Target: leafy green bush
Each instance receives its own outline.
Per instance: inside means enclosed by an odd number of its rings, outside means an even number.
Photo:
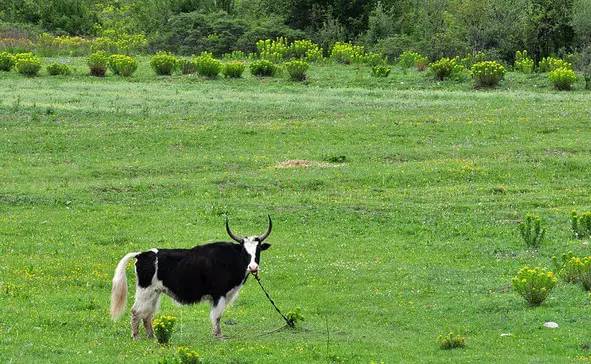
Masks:
[[[180,70],[182,74],[186,75],[187,74],[193,74],[197,72],[197,65],[195,61],[196,60],[188,59],[179,59],[177,63]]]
[[[169,342],[173,332],[174,326],[176,322],[176,317],[163,315],[153,320],[153,325],[154,333],[156,337],[158,342],[162,344],[166,344]]]
[[[416,52],[412,51],[405,51],[398,57],[398,64],[401,68],[406,69],[416,67],[418,63],[425,63],[427,60],[427,58]]]
[[[578,268],[579,277],[578,275],[578,280],[582,285],[584,289],[588,291],[591,290],[591,255],[583,258],[572,258],[570,259],[577,261],[573,264]]]
[[[222,73],[227,78],[241,78],[246,66],[243,62],[237,61],[232,61],[234,62],[229,62],[224,65]]]
[[[364,63],[372,67],[374,66],[386,64],[386,60],[381,54],[373,52],[368,52],[363,56]]]
[[[434,75],[437,80],[444,80],[449,78],[462,66],[458,64],[456,58],[450,58],[444,57],[435,62],[430,65],[430,67]]]
[[[562,90],[566,91],[571,89],[573,84],[575,83],[577,78],[575,73],[572,69],[564,68],[557,68],[552,71],[548,74],[548,78],[553,85],[556,90]]]
[[[446,335],[440,335],[438,338],[438,342],[440,349],[447,350],[458,348],[465,348],[465,339],[463,336],[454,334],[455,333],[451,332]]]
[[[197,70],[198,74],[204,77],[210,78],[212,79],[217,77],[222,70],[223,66],[222,62],[214,58],[212,54],[208,53],[204,53],[199,56],[195,58],[195,61],[197,66]]]
[[[238,50],[235,50],[229,53],[225,53],[222,58],[227,61],[231,60],[235,61],[239,61],[247,59],[247,55],[243,52]]]
[[[309,67],[308,63],[302,60],[293,60],[284,64],[291,80],[296,81],[304,81],[307,77],[306,73]]]
[[[260,40],[256,42],[256,46],[259,58],[264,60],[268,60],[272,62],[281,62],[286,56],[288,52],[289,48],[286,39],[282,37],[280,37],[275,40],[268,39],[264,40]]]
[[[391,69],[389,66],[385,65],[376,65],[371,68],[371,75],[374,77],[383,77],[383,78],[387,77],[390,73]]]
[[[516,51],[515,56],[514,69],[519,72],[526,74],[529,74],[533,72],[535,67],[534,60],[528,56],[527,49],[522,51]]]
[[[0,71],[10,71],[14,66],[16,61],[14,56],[11,54],[7,52],[1,52],[0,55]]]
[[[289,58],[293,58],[305,60],[309,62],[322,61],[323,57],[322,49],[315,43],[307,39],[302,40],[297,40],[289,45],[287,51],[287,55]]]
[[[31,53],[20,53],[15,55],[15,67],[16,71],[28,77],[32,77],[37,76],[41,68],[41,63],[40,59]]]
[[[197,364],[202,363],[202,360],[200,355],[198,352],[190,350],[188,347],[179,347],[177,351],[177,355],[179,359],[180,364]]]
[[[121,54],[114,54],[109,57],[108,65],[112,72],[116,75],[120,75],[124,77],[129,77],[137,70],[138,64],[137,60],[133,57]]]
[[[70,73],[70,69],[68,65],[60,63],[52,63],[46,67],[49,75],[69,75]]]
[[[171,75],[175,70],[177,66],[178,61],[176,56],[168,52],[161,51],[152,56],[150,62],[151,67],[157,75]]]
[[[530,306],[537,306],[544,302],[547,297],[558,281],[553,272],[540,268],[531,268],[526,266],[522,268],[512,280],[512,285],[515,291],[525,299]]]
[[[87,64],[90,70],[90,74],[93,76],[102,77],[106,75],[107,68],[109,61],[109,57],[107,53],[103,51],[99,51],[90,55],[87,59]]]
[[[297,327],[300,322],[304,321],[304,317],[301,312],[301,308],[300,307],[296,307],[296,308],[287,312],[286,316],[287,320],[291,323],[292,327]]]
[[[579,215],[576,211],[571,211],[571,226],[575,237],[579,239],[587,238],[591,237],[591,211],[584,212]]]
[[[551,57],[545,57],[540,60],[539,65],[539,71],[543,73],[552,71],[561,68],[572,70],[572,64],[559,58]]]
[[[485,61],[483,62],[479,62],[474,64],[471,69],[473,78],[477,87],[493,87],[497,86],[501,79],[503,79],[505,72],[504,66],[495,61]]]
[[[346,64],[361,63],[365,54],[363,46],[353,45],[350,43],[336,42],[333,46],[330,53],[330,58],[334,61],[339,63]]]
[[[250,64],[250,71],[252,75],[260,77],[271,77],[275,76],[278,72],[278,67],[270,61],[266,60],[260,60],[254,61]]]
[[[540,245],[543,239],[545,234],[545,230],[541,226],[541,221],[540,217],[532,214],[526,214],[524,221],[519,224],[519,229],[521,236],[525,243],[527,247],[531,247],[536,248]]]
[[[560,258],[553,256],[552,259],[554,266],[554,268],[558,275],[561,279],[568,283],[577,283],[580,275],[580,258],[576,257],[572,252],[562,254]]]

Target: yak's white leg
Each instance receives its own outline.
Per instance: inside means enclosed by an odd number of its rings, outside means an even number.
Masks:
[[[212,324],[213,330],[213,334],[215,337],[222,338],[221,327],[220,323],[221,317],[225,309],[226,305],[226,301],[225,297],[221,297],[216,304],[212,305],[212,308],[210,313],[210,317]]]
[[[131,333],[133,338],[137,340],[140,320],[143,321],[146,332],[148,337],[153,337],[152,323],[151,323],[154,313],[158,310],[160,293],[152,284],[151,286],[144,288],[137,286],[136,289],[135,301],[131,311]]]

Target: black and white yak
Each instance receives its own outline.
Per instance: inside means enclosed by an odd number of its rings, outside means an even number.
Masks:
[[[260,236],[240,237],[232,232],[226,218],[226,231],[235,242],[217,242],[196,246],[190,249],[152,249],[142,252],[133,252],[125,255],[119,262],[114,272],[111,300],[111,315],[114,320],[121,316],[125,307],[127,295],[126,267],[129,260],[136,257],[136,284],[135,301],[131,310],[131,336],[137,340],[140,320],[142,320],[148,337],[153,337],[152,320],[154,313],[158,310],[160,294],[165,293],[176,301],[182,304],[192,304],[206,300],[211,303],[210,319],[212,323],[214,336],[222,338],[220,320],[225,308],[235,300],[249,274],[257,274],[259,269],[260,252],[269,248],[270,244],[262,242],[271,234],[272,222],[269,215],[267,232]]]

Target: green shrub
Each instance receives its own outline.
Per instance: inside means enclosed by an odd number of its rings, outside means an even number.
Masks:
[[[438,342],[440,349],[447,350],[458,348],[465,348],[465,339],[463,336],[454,334],[455,333],[451,332],[446,335],[440,335],[438,338]]]
[[[109,57],[107,53],[103,51],[99,51],[90,55],[87,59],[87,64],[90,70],[90,74],[93,76],[101,77],[105,76],[107,68],[109,61]]]
[[[200,355],[198,352],[190,350],[188,347],[179,347],[177,351],[177,354],[180,364],[197,364],[202,363],[202,360]]]
[[[296,307],[296,308],[287,312],[286,317],[288,321],[289,322],[290,322],[292,327],[296,327],[300,324],[299,323],[305,320],[304,317],[301,312],[301,308],[300,307]]]
[[[420,72],[425,71],[429,65],[429,59],[426,57],[422,56],[417,59],[416,58],[415,65],[416,69]]]
[[[15,55],[15,67],[16,71],[28,77],[32,77],[37,76],[42,66],[40,59],[31,53],[20,53]]]
[[[246,54],[242,51],[238,50],[235,50],[229,53],[225,53],[222,58],[227,61],[234,60],[232,61],[237,61],[244,60],[248,58]]]
[[[69,75],[70,73],[70,69],[67,64],[57,63],[52,63],[46,67],[49,75]]]
[[[579,275],[578,280],[582,285],[584,289],[588,291],[591,290],[591,255],[583,258],[570,258],[576,262],[572,263],[578,268]]]
[[[246,66],[243,62],[237,61],[232,61],[234,62],[229,62],[224,65],[222,73],[227,78],[241,78]]]
[[[430,67],[434,75],[437,80],[444,80],[450,78],[454,73],[458,71],[460,67],[463,68],[462,66],[458,64],[456,58],[449,58],[445,57],[438,60],[438,61],[431,63]]]
[[[568,62],[558,58],[552,57],[544,57],[539,63],[539,71],[543,73],[546,72],[550,72],[557,69],[562,68],[572,70],[572,64]]]
[[[479,62],[474,64],[471,69],[473,78],[477,87],[493,87],[497,86],[501,79],[503,79],[505,72],[504,66],[495,61],[485,61],[483,62]]]
[[[120,75],[124,77],[129,77],[137,70],[138,64],[136,59],[130,56],[125,55],[121,54],[114,54],[109,57],[108,65],[112,72],[116,75]]]
[[[212,54],[208,53],[202,53],[201,55],[195,58],[196,65],[198,74],[204,77],[210,78],[211,79],[215,78],[219,75],[223,68],[223,63],[220,61],[214,58]]]
[[[292,60],[294,61],[286,62],[285,65],[286,69],[289,75],[291,80],[296,81],[304,81],[307,77],[306,73],[309,67],[308,63],[302,60]]]
[[[389,76],[391,70],[389,66],[385,65],[376,65],[371,68],[371,75],[374,77],[382,77],[384,78]]]
[[[513,289],[525,299],[530,306],[537,306],[544,302],[547,297],[558,281],[553,272],[540,268],[531,268],[526,266],[522,268],[512,280]]]
[[[174,72],[177,67],[178,61],[176,56],[168,52],[161,51],[157,53],[151,58],[150,63],[151,67],[157,75],[170,75]]]
[[[15,62],[15,57],[11,54],[7,52],[0,52],[0,71],[9,71],[14,67],[16,60]]]
[[[278,72],[278,67],[270,61],[266,60],[260,60],[254,61],[250,64],[250,71],[252,75],[260,77],[271,77],[275,76]]]
[[[398,57],[398,64],[401,68],[406,69],[416,67],[418,68],[419,63],[423,64],[428,62],[427,58],[416,52],[412,51],[405,51]]]
[[[534,60],[529,57],[527,51],[523,50],[524,51],[517,51],[515,54],[515,59],[514,66],[514,70],[525,74],[529,74],[533,72],[535,67]]]
[[[519,229],[521,236],[525,243],[527,247],[531,247],[536,248],[540,245],[544,237],[545,233],[545,229],[543,229],[541,225],[541,221],[540,217],[532,214],[526,214],[524,221],[519,224]]]
[[[554,266],[554,268],[558,275],[561,279],[568,283],[577,283],[580,275],[580,258],[578,258],[571,252],[562,254],[560,258],[553,256],[552,259]]]
[[[188,59],[179,59],[177,63],[180,70],[182,74],[186,75],[187,74],[193,74],[197,72],[197,65],[195,61],[196,60]]]
[[[373,52],[370,52],[365,54],[364,59],[364,63],[371,67],[386,64],[386,59],[381,54]]]
[[[579,215],[576,211],[571,211],[571,225],[574,236],[579,239],[587,238],[591,237],[591,211],[584,212]]]
[[[176,318],[172,316],[167,316],[163,315],[153,320],[153,325],[154,333],[156,337],[158,342],[162,344],[166,344],[169,343],[171,337],[173,332],[174,326],[176,322]]]
[[[571,89],[573,85],[577,78],[575,73],[572,69],[564,68],[557,68],[552,71],[548,74],[548,78],[553,85],[556,90],[562,90],[566,91]]]
[[[361,63],[365,54],[363,46],[355,45],[349,44],[351,43],[336,42],[333,46],[330,53],[330,58],[334,61],[339,63],[346,64]]]
[[[288,52],[288,45],[286,39],[282,37],[280,37],[275,40],[265,39],[267,40],[260,40],[256,42],[256,46],[259,58],[264,60],[268,60],[272,62],[281,62],[286,56]]]
[[[310,40],[305,39],[303,40],[297,40],[290,44],[287,50],[287,55],[289,58],[293,58],[305,60],[309,62],[314,62],[323,60],[323,54],[322,50],[320,46]]]

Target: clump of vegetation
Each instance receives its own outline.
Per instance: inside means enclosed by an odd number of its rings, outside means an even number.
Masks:
[[[364,55],[364,63],[368,65],[374,67],[372,66],[382,65],[386,64],[386,59],[379,53],[371,52],[369,52]]]
[[[515,54],[514,70],[526,74],[531,74],[534,70],[535,64],[533,59],[528,56],[527,49],[522,51],[517,51]]]
[[[194,59],[179,59],[177,63],[180,70],[183,75],[192,74],[196,73],[197,71],[197,65]]]
[[[109,60],[109,57],[107,53],[103,51],[98,51],[91,54],[87,59],[87,64],[90,70],[90,75],[98,77],[104,77],[106,73]]]
[[[571,211],[571,226],[574,236],[579,239],[587,238],[591,237],[591,211],[584,212],[579,214],[575,211]]]
[[[424,56],[419,53],[412,51],[404,51],[399,57],[398,61],[398,65],[403,69],[407,69],[415,67],[417,70],[421,71],[425,70],[428,64],[428,58]]]
[[[177,67],[178,61],[176,56],[168,52],[160,51],[151,57],[150,64],[151,67],[157,75],[170,75],[174,72]]]
[[[241,78],[244,71],[246,67],[244,63],[239,61],[232,61],[234,62],[229,62],[224,65],[222,73],[227,78]]]
[[[545,230],[542,226],[541,218],[539,216],[531,214],[527,214],[524,219],[524,221],[519,224],[519,229],[521,236],[525,243],[527,247],[534,248],[539,247],[543,239],[545,234]]]
[[[513,289],[525,299],[530,306],[538,306],[543,303],[557,283],[557,279],[554,273],[538,267],[532,268],[526,266],[522,268],[512,280]]]
[[[465,348],[465,337],[451,332],[446,335],[440,335],[437,340],[439,345],[440,349],[446,350],[450,350],[456,348]]]
[[[287,312],[286,317],[288,321],[290,326],[295,328],[296,327],[303,321],[305,320],[304,317],[301,312],[301,308],[300,307],[296,307],[296,308]]]
[[[591,290],[591,255],[583,258],[571,258],[571,260],[578,260],[574,263],[578,270],[579,275],[578,280],[582,285],[584,289],[588,291]]]
[[[236,61],[246,60],[247,56],[243,51],[235,50],[229,53],[225,53],[222,57],[224,60],[229,61],[231,60]]]
[[[15,68],[17,72],[28,77],[32,77],[37,76],[42,66],[41,64],[41,60],[37,57],[31,53],[21,53],[15,55]]]
[[[550,72],[562,68],[572,70],[572,64],[566,61],[559,58],[551,57],[545,57],[540,60],[539,65],[539,72],[545,73],[546,72]]]
[[[442,81],[450,78],[454,76],[458,76],[465,71],[465,67],[458,63],[457,58],[450,58],[444,57],[435,62],[430,65],[431,70],[435,78],[436,79]]]
[[[383,78],[387,77],[390,73],[391,69],[389,66],[383,65],[376,65],[371,68],[371,75],[374,77],[383,77]]]
[[[285,58],[288,52],[289,48],[286,39],[282,37],[280,37],[274,40],[268,39],[264,40],[260,40],[256,42],[256,46],[259,58],[263,60],[267,60],[275,63],[280,62]]]
[[[221,72],[223,67],[223,63],[219,60],[215,59],[211,53],[204,53],[199,56],[195,58],[197,69],[198,74],[204,77],[212,79],[216,78]]]
[[[176,317],[163,315],[153,320],[153,325],[154,333],[157,339],[160,344],[165,344],[169,343],[176,321]]]
[[[54,75],[69,75],[70,73],[70,69],[68,65],[61,63],[52,63],[46,67],[48,74],[53,76]]]
[[[0,52],[0,71],[5,71],[7,72],[11,70],[14,66],[16,61],[14,56],[10,53],[6,52]]]
[[[564,281],[568,283],[577,283],[580,275],[580,258],[576,257],[572,252],[562,254],[559,258],[555,256],[552,257],[554,268],[560,278]]]
[[[307,39],[302,40],[297,40],[290,44],[287,50],[287,54],[289,58],[293,58],[305,60],[309,62],[314,62],[323,60],[323,55],[322,50],[319,45]]]
[[[503,78],[505,74],[505,67],[499,63],[495,61],[482,61],[474,64],[471,69],[473,78],[477,87],[496,87]]]
[[[252,75],[260,77],[271,77],[275,76],[278,72],[278,67],[272,62],[268,60],[264,60],[253,61],[250,65],[250,71]]]
[[[469,53],[460,58],[456,56],[456,59],[457,63],[462,65],[466,68],[471,68],[474,64],[482,62],[489,61],[487,54],[481,51],[477,51],[475,52]]]
[[[129,77],[137,70],[138,64],[137,60],[131,56],[120,54],[114,54],[109,57],[108,64],[109,67],[113,73],[113,74],[118,75],[125,77]]]
[[[330,58],[334,61],[340,63],[345,64],[362,63],[364,56],[364,50],[363,46],[358,45],[354,45],[350,43],[337,42],[331,47]]]
[[[548,75],[549,80],[553,85],[555,89],[560,90],[566,91],[571,89],[573,84],[576,82],[576,76],[575,72],[571,69],[562,67],[564,68],[558,68],[551,71]]]
[[[304,81],[307,77],[307,73],[306,73],[309,68],[309,64],[302,60],[293,60],[285,63],[285,67],[288,73],[291,80],[296,81]]]
[[[187,347],[179,347],[177,351],[177,355],[179,359],[180,364],[197,364],[202,363],[202,360],[200,355],[198,352],[194,351]]]

